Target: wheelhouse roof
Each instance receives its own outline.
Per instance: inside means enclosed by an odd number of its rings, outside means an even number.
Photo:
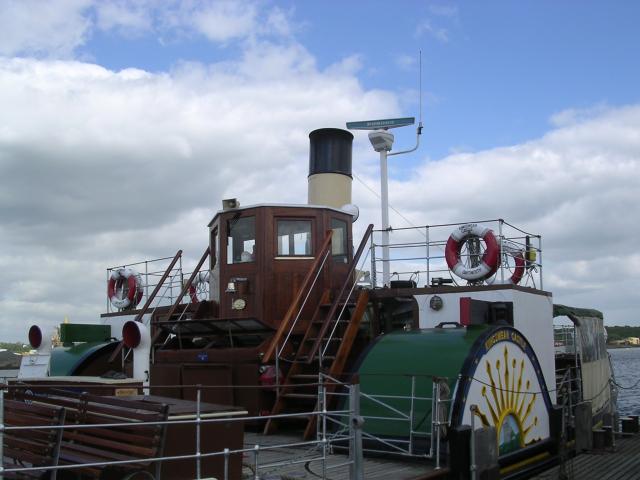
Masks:
[[[234,212],[240,212],[251,209],[269,207],[304,209],[318,209],[331,210],[340,213],[350,215],[349,212],[336,208],[324,205],[302,204],[293,204],[271,203],[262,203],[260,204],[255,204],[233,209],[221,210],[217,211],[212,220],[208,223],[208,227],[211,227],[217,217],[223,213]]]

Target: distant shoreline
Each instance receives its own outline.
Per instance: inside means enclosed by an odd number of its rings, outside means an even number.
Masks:
[[[607,344],[606,347],[608,349],[625,349],[636,348],[640,348],[640,345],[621,345]]]

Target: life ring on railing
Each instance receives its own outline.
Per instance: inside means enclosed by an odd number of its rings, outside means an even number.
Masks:
[[[208,284],[210,279],[210,271],[202,271],[197,274],[189,288],[189,294],[192,303],[199,303],[200,300],[197,295],[198,291],[198,286],[202,284]]]
[[[495,276],[486,279],[486,283],[489,285],[496,284],[510,284],[517,285],[521,281],[524,276],[526,268],[526,262],[525,257],[523,252],[519,250],[509,251],[509,249],[505,249],[510,256],[514,259],[514,269],[511,277],[503,280],[497,280],[497,272]]]
[[[136,306],[141,300],[143,295],[142,282],[141,276],[134,270],[130,268],[120,268],[112,271],[109,278],[108,285],[108,297],[113,307],[122,310]],[[126,290],[126,296],[120,297],[117,292],[123,285],[126,280],[127,285]]]
[[[454,274],[461,278],[472,281],[482,280],[487,278],[494,274],[498,267],[500,258],[499,251],[499,246],[493,231],[489,228],[473,223],[459,226],[452,232],[447,242],[445,249],[445,256],[448,267]],[[468,267],[463,264],[460,257],[462,247],[466,239],[473,236],[481,238],[485,241],[486,249],[479,265],[474,267]]]

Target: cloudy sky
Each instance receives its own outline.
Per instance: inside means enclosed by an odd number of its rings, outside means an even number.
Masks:
[[[640,159],[640,32],[636,27],[640,7],[634,2],[465,2],[407,1],[390,8],[388,2],[184,1],[0,0],[0,279],[0,331],[5,341],[25,340],[29,324],[57,324],[66,316],[75,322],[95,321],[105,307],[105,267],[185,251],[185,266],[193,265],[207,244],[206,224],[226,197],[238,197],[243,205],[262,202],[299,203],[305,202],[309,131],[322,127],[344,127],[345,121],[420,115],[418,53],[422,49],[424,144],[417,153],[394,158],[390,163],[390,196],[393,227],[502,218],[544,236],[545,289],[553,290],[556,302],[602,309],[609,324],[638,324]],[[369,221],[379,223],[377,160],[364,134],[356,134],[354,149],[354,200],[364,213],[358,231]],[[412,146],[413,130],[397,131],[396,148]]]

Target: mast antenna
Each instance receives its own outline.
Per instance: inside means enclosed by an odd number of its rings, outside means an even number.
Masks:
[[[419,53],[419,127],[417,128],[421,129],[422,127],[422,51],[420,48]]]

